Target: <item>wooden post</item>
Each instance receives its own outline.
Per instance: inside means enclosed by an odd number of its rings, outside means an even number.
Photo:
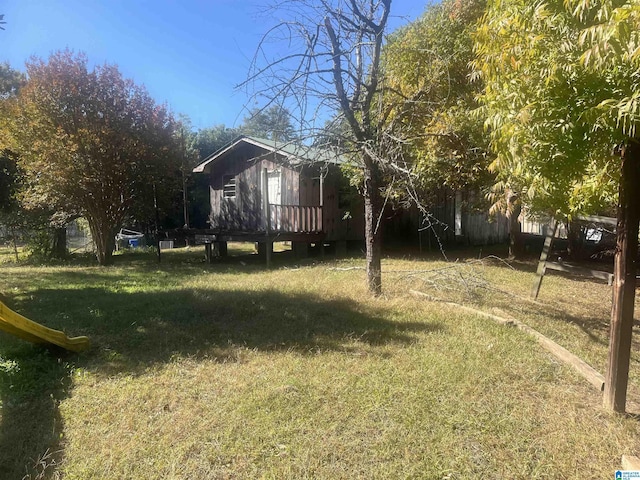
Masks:
[[[226,241],[218,241],[220,258],[221,257],[223,257],[223,258],[228,256],[228,245]]]
[[[324,227],[323,223],[324,217],[323,213],[324,199],[324,176],[321,169],[320,173],[320,177],[319,192],[320,190],[319,206],[318,227],[319,231],[324,232]]]
[[[614,265],[614,279],[608,363],[605,378],[605,388],[603,402],[605,408],[623,413],[625,409],[631,348],[636,282],[636,269],[640,212],[640,154],[640,143],[632,141],[622,148],[622,172],[619,187],[619,193],[617,223],[617,242]]]
[[[207,263],[211,264],[213,261],[212,248],[212,244],[211,242],[207,242],[206,244],[205,242],[205,255]]]
[[[537,276],[532,287],[531,296],[533,300],[537,299],[541,285],[546,269],[546,261],[558,228],[558,224],[553,217],[549,224],[542,252],[540,258],[536,274]]]
[[[263,214],[264,218],[266,235],[269,236],[270,226],[269,198],[268,187],[268,171],[266,167],[263,167],[262,172],[262,187],[263,209]]]
[[[158,263],[161,263],[161,241],[160,236],[156,235],[157,241],[157,255]]]
[[[270,268],[271,264],[271,259],[273,251],[273,242],[269,240],[268,239],[265,245],[266,251],[266,262],[267,268]]]
[[[270,228],[270,212],[269,203],[268,180],[268,169],[265,167],[263,167],[262,172],[262,182],[263,204],[263,212],[265,224],[265,232],[266,240],[265,244],[266,252],[266,262],[267,268],[270,268],[271,263],[272,243],[273,242],[269,242]]]
[[[19,261],[19,255],[17,247],[17,236],[16,229],[14,224],[11,225],[12,237],[13,244],[15,259],[16,263],[20,262]]]

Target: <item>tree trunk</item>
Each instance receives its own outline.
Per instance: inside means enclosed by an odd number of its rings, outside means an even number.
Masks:
[[[614,267],[615,280],[614,278],[608,364],[605,380],[604,407],[617,412],[625,412],[632,334],[636,280],[636,269],[638,242],[638,227],[640,216],[640,158],[640,144],[632,141],[622,149],[622,173],[620,181],[617,220],[617,242]]]
[[[60,259],[66,258],[67,254],[67,234],[66,227],[58,227],[54,229],[53,236],[51,253],[53,258]]]
[[[98,262],[101,266],[113,265],[113,251],[115,247],[115,229],[108,224],[108,222],[90,218],[88,218],[91,232],[96,248],[96,255]]]
[[[568,231],[568,255],[570,259],[576,260],[580,259],[583,245],[583,235],[581,226],[577,222],[573,221],[567,221]]]
[[[365,215],[366,270],[368,290],[375,296],[380,295],[382,290],[381,275],[381,249],[382,237],[379,223],[382,201],[379,188],[380,184],[380,174],[377,166],[373,160],[369,156],[365,154],[364,161],[364,193]]]
[[[521,225],[519,218],[522,208],[521,203],[515,194],[514,196],[509,198],[508,203],[510,204],[509,215],[509,258],[513,259],[521,257],[523,252],[521,235]]]
[[[19,260],[19,256],[17,246],[17,235],[15,225],[11,225],[12,235],[13,245],[15,258],[16,264]]]

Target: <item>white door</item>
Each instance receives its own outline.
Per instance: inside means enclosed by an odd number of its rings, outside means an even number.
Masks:
[[[268,172],[268,196],[270,204],[281,205],[281,177],[280,170],[273,170]]]
[[[277,207],[281,204],[281,173],[279,169],[277,170],[268,171],[268,196],[271,228],[277,231],[281,230],[281,208]]]

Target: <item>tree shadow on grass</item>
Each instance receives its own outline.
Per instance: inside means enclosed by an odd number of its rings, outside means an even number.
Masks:
[[[236,361],[242,349],[274,352],[283,351],[314,355],[323,351],[365,352],[369,354],[389,355],[386,344],[413,344],[419,334],[444,329],[439,323],[391,321],[390,312],[383,308],[371,309],[347,300],[329,300],[312,295],[286,294],[276,290],[256,291],[235,291],[220,289],[190,289],[129,293],[93,288],[79,290],[53,289],[36,290],[30,298],[15,302],[14,307],[30,318],[41,321],[51,328],[63,329],[72,335],[88,335],[94,344],[90,352],[59,358],[43,349],[18,343],[4,356],[5,368],[0,373],[0,399],[3,407],[0,428],[0,451],[13,453],[0,455],[0,478],[23,478],[26,464],[32,466],[33,479],[38,472],[38,460],[48,453],[56,452],[47,460],[46,479],[55,474],[55,465],[63,456],[60,441],[64,428],[57,406],[69,393],[73,367],[82,367],[99,375],[138,374],[155,365],[166,363],[176,357],[207,358],[226,362]],[[0,337],[0,354],[6,345]]]
[[[346,300],[328,300],[310,295],[285,294],[277,290],[255,291],[235,291],[220,289],[190,289],[154,292],[118,293],[93,288],[77,291],[40,290],[37,294],[39,308],[47,308],[49,296],[56,304],[60,304],[60,295],[66,295],[65,328],[74,328],[74,334],[89,335],[96,346],[91,354],[83,357],[88,362],[86,368],[112,373],[113,367],[133,374],[154,364],[169,361],[174,355],[215,357],[216,353],[238,347],[268,351],[287,350],[304,354],[330,350],[346,351],[353,348],[370,348],[392,343],[412,343],[415,339],[414,332],[433,330],[441,326],[427,323],[391,321],[384,310],[368,311]]]
[[[0,452],[0,479],[34,479],[53,478],[63,456],[61,444],[62,420],[58,410],[58,404],[67,396],[71,383],[69,362],[64,360],[65,353],[58,350],[29,345],[14,345],[5,356],[0,356]]]

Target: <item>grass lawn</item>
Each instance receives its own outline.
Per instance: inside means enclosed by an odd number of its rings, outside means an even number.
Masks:
[[[610,414],[601,409],[601,396],[586,381],[552,358],[526,333],[411,295],[410,289],[523,320],[604,372],[611,291],[605,284],[552,275],[545,278],[538,305],[525,300],[534,277],[532,262],[509,266],[492,259],[471,263],[461,258],[456,266],[436,259],[392,258],[383,261],[385,296],[373,300],[366,291],[361,258],[297,263],[286,253],[275,255],[274,268],[268,271],[253,256],[235,257],[212,265],[204,264],[200,249],[165,252],[160,266],[153,255],[128,254],[117,257],[115,267],[101,268],[79,261],[59,266],[16,265],[6,260],[0,266],[0,289],[10,306],[32,319],[74,335],[90,335],[95,347],[81,355],[61,354],[0,334],[0,479],[59,478],[69,479],[394,478],[457,479],[612,478],[623,454],[640,455],[640,424],[638,417]],[[638,343],[632,359],[631,395],[640,390]]]

